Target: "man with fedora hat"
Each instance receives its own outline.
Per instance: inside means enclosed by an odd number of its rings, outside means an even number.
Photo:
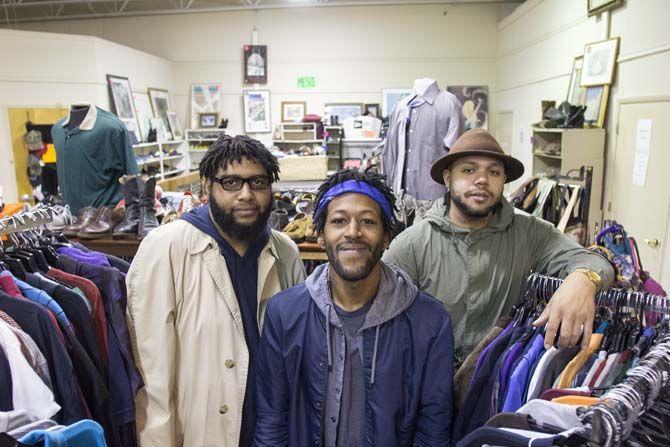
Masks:
[[[525,278],[532,271],[565,278],[564,282],[554,295],[545,310],[535,322],[536,326],[546,325],[545,345],[552,345],[559,334],[559,346],[575,346],[583,332],[582,345],[589,345],[595,309],[594,295],[600,290],[609,286],[613,279],[613,269],[604,258],[587,250],[568,238],[549,223],[534,217],[515,213],[513,207],[503,196],[503,185],[524,175],[524,166],[520,161],[506,154],[492,135],[482,129],[474,129],[463,134],[455,143],[448,154],[437,160],[431,168],[431,178],[448,188],[445,198],[436,200],[425,218],[400,234],[389,247],[383,259],[404,269],[421,289],[442,301],[452,315],[457,361],[468,354],[489,331],[500,317],[508,314],[519,299]]]

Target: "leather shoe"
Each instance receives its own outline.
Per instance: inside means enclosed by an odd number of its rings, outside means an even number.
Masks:
[[[93,220],[86,226],[81,228],[81,229],[77,234],[77,236],[83,239],[95,239],[109,237],[113,227],[112,216],[112,212],[111,208],[104,206],[99,208],[94,220]]]
[[[65,226],[63,229],[63,235],[71,237],[76,237],[78,232],[80,232],[84,227],[89,225],[95,218],[98,211],[95,207],[88,206],[87,207],[81,208],[73,224]]]

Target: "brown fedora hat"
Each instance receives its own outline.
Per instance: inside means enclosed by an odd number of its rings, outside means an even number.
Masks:
[[[433,180],[440,184],[444,184],[444,170],[448,168],[456,159],[469,156],[488,156],[500,159],[504,164],[507,183],[515,180],[522,176],[524,172],[524,167],[521,161],[509,155],[505,154],[500,145],[490,133],[483,129],[472,129],[461,135],[451,148],[448,154],[435,161],[431,168],[430,174]]]

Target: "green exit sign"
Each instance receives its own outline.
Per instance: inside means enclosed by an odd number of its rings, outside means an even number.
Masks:
[[[297,82],[298,89],[299,88],[315,88],[316,86],[316,81],[315,77],[311,76],[304,76],[302,77],[298,77]]]

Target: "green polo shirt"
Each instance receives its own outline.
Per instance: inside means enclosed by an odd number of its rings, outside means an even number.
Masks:
[[[57,172],[59,185],[64,203],[69,205],[75,215],[82,207],[89,206],[116,205],[122,197],[119,178],[127,174],[137,174],[139,170],[128,132],[124,124],[112,113],[96,108],[95,112],[89,112],[80,126],[68,131],[69,116],[53,125],[51,133],[57,153]]]

